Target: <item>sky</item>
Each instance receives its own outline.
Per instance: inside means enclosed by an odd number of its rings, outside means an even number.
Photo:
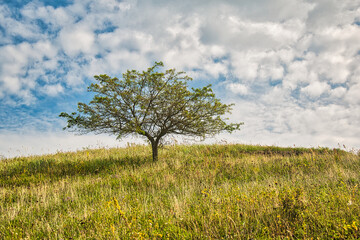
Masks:
[[[185,72],[194,79],[192,84],[197,87],[212,84],[216,96],[226,103],[236,103],[228,121],[245,123],[240,131],[232,134],[221,134],[208,142],[227,142],[266,145],[360,149],[360,0],[195,0],[170,1],[166,0],[63,0],[0,0],[0,158],[76,150],[86,148],[124,146],[128,143],[143,141],[137,138],[124,139],[117,141],[114,136],[100,135],[80,135],[62,130],[66,122],[58,117],[59,113],[76,111],[77,102],[87,102],[91,99],[86,87],[94,81],[93,75],[105,74],[121,78],[121,74],[128,69],[145,70],[157,61],[164,61],[165,69],[172,68]]]

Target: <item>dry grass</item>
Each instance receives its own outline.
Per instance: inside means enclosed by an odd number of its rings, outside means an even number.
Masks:
[[[329,239],[360,238],[360,163],[358,155],[338,150],[266,147],[241,145],[212,145],[210,146],[177,146],[167,147],[160,151],[160,160],[154,164],[151,160],[151,148],[143,146],[134,146],[122,149],[98,150],[87,150],[75,153],[59,153],[55,155],[0,160],[0,239],[180,239],[235,239],[268,238],[289,239],[310,238]]]

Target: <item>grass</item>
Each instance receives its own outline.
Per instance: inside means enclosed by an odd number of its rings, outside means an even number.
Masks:
[[[339,150],[271,147],[240,145],[195,145],[193,146],[171,146],[160,150],[159,162],[151,162],[151,148],[146,146],[135,146],[119,149],[86,150],[73,153],[60,153],[51,155],[0,160],[0,239],[266,239],[360,239],[360,156]]]

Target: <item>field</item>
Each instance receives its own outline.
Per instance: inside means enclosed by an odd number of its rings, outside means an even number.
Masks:
[[[158,162],[151,162],[151,147],[139,145],[116,149],[85,150],[74,153],[60,153],[51,155],[0,160],[0,239],[285,239],[360,239],[360,155],[335,149],[319,148],[315,149],[270,147],[242,145],[214,145],[170,146],[160,149]]]

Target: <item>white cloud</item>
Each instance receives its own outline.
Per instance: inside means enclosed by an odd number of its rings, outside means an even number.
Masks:
[[[310,11],[307,20],[307,25],[310,31],[317,31],[325,28],[329,26],[344,25],[348,24],[353,22],[354,18],[358,16],[359,5],[359,1],[347,0],[342,1],[332,0],[312,0],[315,6],[311,12]]]
[[[33,51],[32,55],[38,54],[38,60],[40,60],[44,61],[43,58],[46,57],[50,59],[55,59],[58,53],[58,48],[48,40],[41,40],[33,44]]]
[[[248,89],[245,85],[238,83],[231,83],[227,85],[227,89],[236,94],[245,95],[249,94],[248,93]]]
[[[238,136],[252,142],[277,143],[314,144],[333,144],[338,141],[360,147],[360,143],[353,133],[359,133],[358,115],[360,103],[360,75],[359,58],[360,26],[354,22],[359,22],[360,2],[351,0],[318,0],[230,1],[201,0],[197,1],[156,1],[76,0],[64,7],[47,6],[39,1],[34,1],[17,10],[18,17],[14,17],[14,10],[4,4],[0,5],[0,24],[5,30],[0,32],[0,100],[16,105],[34,103],[38,92],[54,97],[66,91],[77,91],[86,87],[84,83],[94,75],[103,73],[118,76],[127,69],[147,69],[154,61],[163,60],[167,68],[173,67],[185,71],[192,77],[214,85],[221,95],[234,97],[237,109],[233,119],[245,122],[244,131]]]
[[[40,34],[40,28],[36,25],[34,25],[28,22],[25,22],[19,21],[13,18],[12,14],[12,10],[10,9],[5,5],[0,5],[0,25],[4,30],[9,38],[12,37],[19,37],[30,40],[38,39],[38,38]],[[11,41],[10,38],[9,41]]]
[[[317,98],[321,95],[329,91],[330,90],[330,86],[326,83],[325,82],[321,82],[315,81],[316,82],[312,82],[307,86],[301,89],[301,92],[305,93],[307,95],[312,98]]]
[[[217,62],[219,63],[215,63],[212,61],[207,61],[204,65],[203,69],[204,69],[205,72],[209,74],[212,78],[216,79],[222,74],[226,73],[228,70],[228,63],[223,63]]]
[[[342,98],[345,94],[347,92],[346,88],[342,87],[338,87],[336,88],[331,90],[331,96],[335,98]]]
[[[46,85],[42,90],[44,93],[50,96],[55,96],[64,91],[64,88],[59,84],[55,84],[57,85]]]
[[[39,78],[44,80],[48,78],[45,73],[46,70],[55,70],[57,67],[57,63],[56,59],[57,50],[50,41],[45,41],[41,40],[31,44],[26,42],[0,47],[0,83],[2,86],[0,92],[7,93],[6,95],[10,94],[19,98],[17,105],[18,104],[31,104],[35,99],[35,98],[31,92],[37,88]],[[8,102],[13,102],[13,100],[8,99]],[[48,59],[50,60],[43,60]]]
[[[17,77],[5,76],[3,79],[4,86],[6,89],[7,90],[11,92],[9,93],[17,93],[20,89],[21,88],[20,81]]]
[[[350,103],[359,106],[360,104],[360,82],[355,85],[351,86],[351,87],[347,93],[345,99]]]
[[[234,74],[237,78],[242,79],[249,81],[255,80],[256,79],[259,65],[258,60],[256,55],[251,52],[247,52],[243,53],[244,52],[240,52],[236,53],[233,53],[232,56],[231,63],[234,69]]]
[[[70,57],[75,57],[76,55],[81,53],[86,54],[92,53],[92,54],[96,53],[95,49],[94,48],[94,43],[95,37],[93,32],[84,28],[80,27],[75,27],[73,28],[65,28],[60,32],[59,39],[64,50],[66,54]]]
[[[331,105],[320,107],[315,104],[309,108],[305,108],[298,106],[293,102],[280,101],[277,105],[271,103],[267,104],[249,102],[243,100],[237,101],[231,121],[242,120],[245,124],[240,132],[232,136],[225,136],[236,142],[259,144],[289,146],[298,146],[315,147],[319,146],[338,147],[338,144],[343,144],[350,148],[359,148],[357,137],[360,133],[360,129],[356,127],[360,122],[360,111],[353,112],[352,110],[340,105]]]
[[[318,75],[316,71],[312,70],[312,66],[315,56],[313,53],[309,53],[302,57],[304,57],[304,59],[300,60],[296,60],[292,62],[287,66],[288,70],[288,72],[284,77],[284,87],[294,90],[298,87],[308,83],[318,81],[319,76]]]

